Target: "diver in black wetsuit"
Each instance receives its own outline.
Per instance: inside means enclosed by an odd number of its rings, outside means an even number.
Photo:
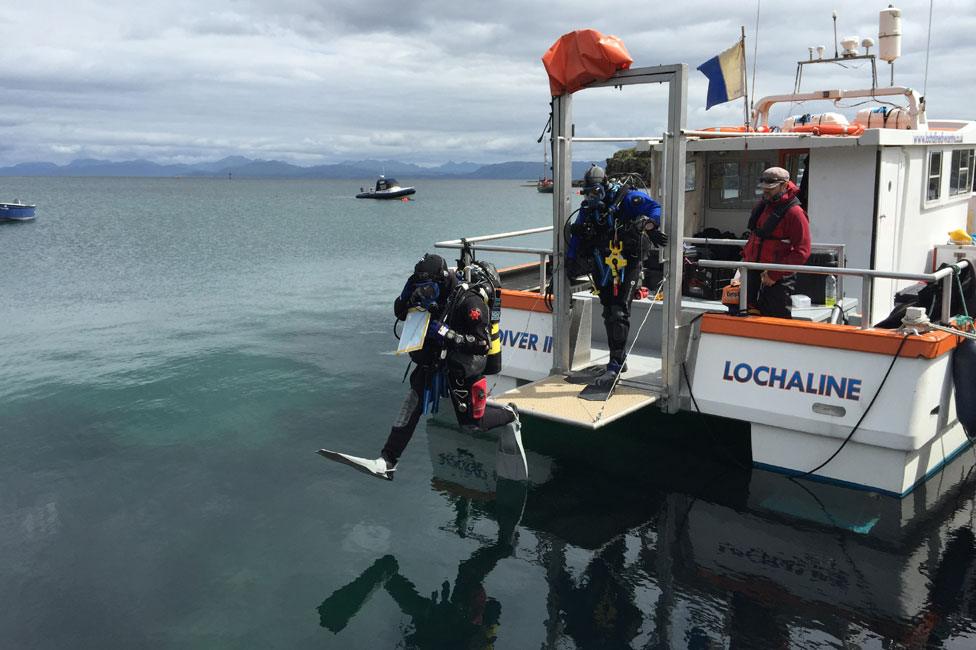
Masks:
[[[504,426],[499,436],[499,450],[527,476],[518,415],[514,407],[500,407],[486,403],[488,392],[484,371],[491,342],[489,311],[490,297],[484,283],[477,280],[494,271],[477,262],[471,264],[472,281],[469,285],[448,269],[445,259],[437,255],[427,253],[416,265],[401,294],[394,302],[394,312],[398,320],[405,320],[411,307],[423,309],[430,313],[430,321],[423,347],[409,354],[416,367],[410,375],[410,389],[402,405],[379,458],[358,466],[376,477],[392,480],[395,468],[411,438],[422,414],[436,412],[439,396],[449,395],[459,425],[483,431]]]

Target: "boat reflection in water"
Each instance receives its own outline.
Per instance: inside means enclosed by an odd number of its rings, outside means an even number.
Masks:
[[[940,476],[901,499],[806,482],[748,467],[747,434],[722,435],[733,443],[718,447],[713,437],[690,434],[702,425],[690,415],[680,436],[654,443],[626,433],[634,427],[615,427],[617,435],[602,434],[598,452],[591,441],[576,442],[543,423],[533,427],[529,447],[530,486],[494,475],[494,442],[431,423],[427,434],[434,471],[431,487],[454,506],[455,519],[440,526],[440,531],[478,542],[475,552],[460,562],[454,582],[444,581],[439,592],[424,596],[390,554],[379,558],[351,583],[334,591],[318,608],[321,625],[337,635],[381,587],[409,620],[402,633],[405,647],[489,647],[497,636],[500,647],[722,648],[727,647],[924,647],[949,640],[964,648],[973,639],[976,604],[974,513],[975,454],[970,450],[956,458]],[[489,575],[503,564],[505,581],[518,576],[520,599],[507,601]],[[521,609],[545,610],[545,620],[528,622]],[[373,624],[392,629],[397,623],[384,619]],[[533,593],[540,603],[527,605],[524,595]]]

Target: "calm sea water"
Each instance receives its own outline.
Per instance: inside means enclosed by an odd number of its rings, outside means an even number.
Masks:
[[[742,428],[694,415],[638,414],[596,435],[526,420],[531,486],[494,478],[494,439],[467,436],[438,421],[420,425],[392,483],[373,480],[314,455],[320,446],[377,454],[404,393],[402,360],[393,356],[391,303],[414,261],[437,240],[546,225],[551,199],[513,181],[420,181],[414,202],[371,202],[351,198],[363,182],[158,179],[3,179],[1,197],[37,202],[37,222],[0,226],[0,648],[485,648],[973,647],[976,642],[976,537],[973,532],[974,455],[965,455],[903,502],[748,470]]]

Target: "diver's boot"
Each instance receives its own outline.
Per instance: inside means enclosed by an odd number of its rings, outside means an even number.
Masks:
[[[394,473],[397,465],[392,463],[382,457],[375,459],[361,459],[361,466],[363,472],[368,474],[385,480],[392,481],[394,477]]]
[[[376,462],[382,473],[380,477],[390,481],[394,480],[394,473],[396,470],[397,463],[390,461],[384,457],[382,455]]]
[[[606,369],[602,374],[595,378],[591,385],[598,387],[606,387],[608,388],[615,382],[622,371],[622,367],[620,363],[612,360],[608,364]]]
[[[496,472],[499,477],[516,481],[524,481],[528,479],[528,471],[527,462],[521,436],[521,427],[518,409],[514,404],[509,404],[507,408],[513,413],[515,419],[500,429],[496,458]]]

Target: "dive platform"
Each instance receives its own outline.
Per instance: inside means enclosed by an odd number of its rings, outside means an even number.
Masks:
[[[543,379],[505,392],[495,400],[501,404],[514,403],[522,413],[578,427],[594,430],[657,402],[659,395],[642,386],[634,385],[628,380],[621,380],[607,401],[590,401],[579,398],[579,393],[586,385],[568,383],[564,375],[553,375]]]
[[[622,375],[608,400],[587,400],[579,396],[586,384],[568,382],[566,373],[554,373],[544,378],[506,391],[492,399],[500,405],[512,403],[522,412],[540,418],[591,430],[598,429],[627,415],[656,403],[663,395],[661,384],[661,357],[650,350],[642,350],[628,355],[628,369]],[[597,367],[602,369],[607,363],[610,355],[606,349],[591,348],[588,362],[577,364],[576,373],[583,368]]]

